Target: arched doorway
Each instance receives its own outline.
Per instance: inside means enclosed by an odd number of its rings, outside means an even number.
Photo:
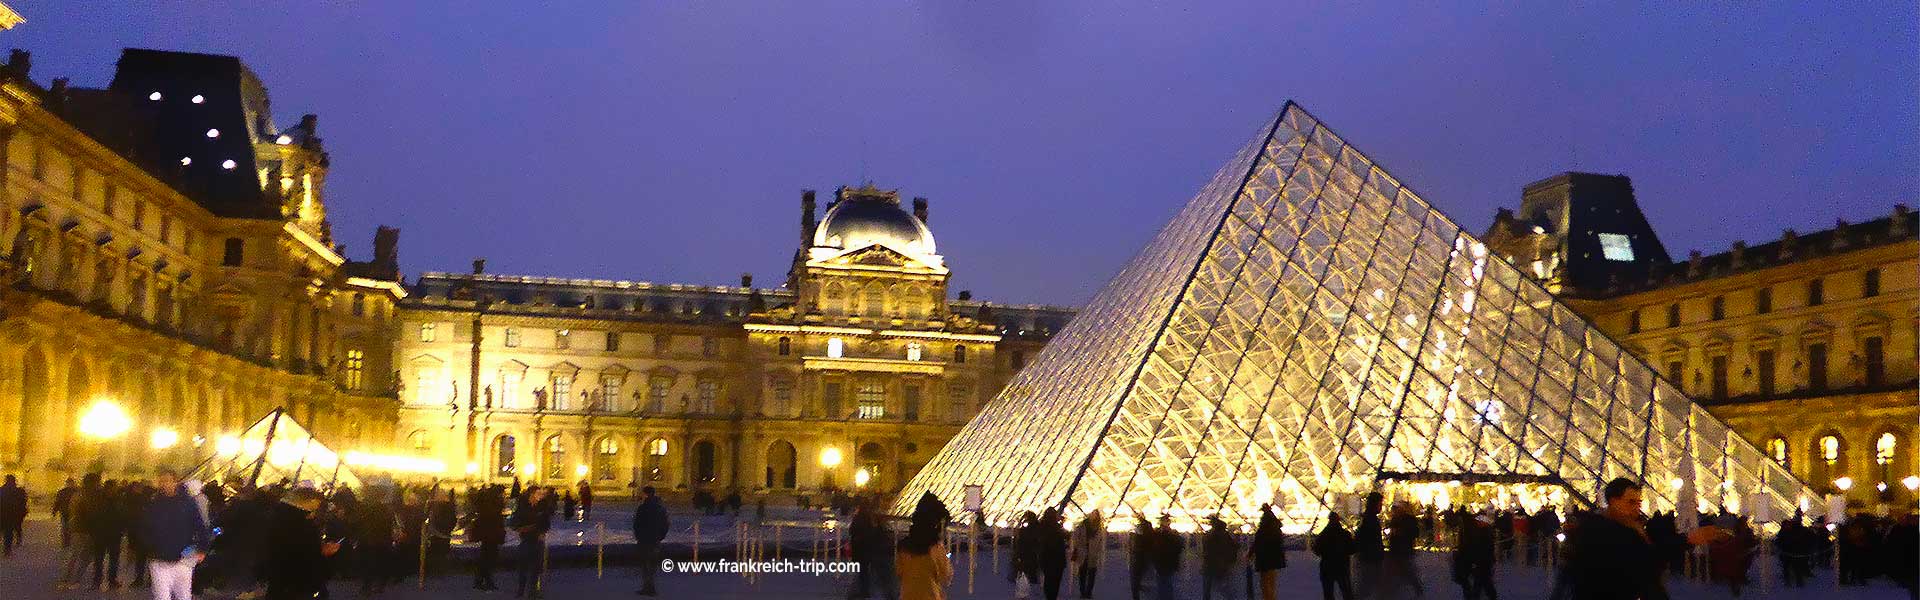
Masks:
[[[25,464],[40,446],[39,436],[43,430],[43,421],[48,400],[48,364],[43,352],[36,348],[26,350],[22,366],[22,385],[19,410],[20,419],[17,428],[16,462],[31,470],[36,469],[40,466]]]
[[[517,476],[516,438],[511,435],[501,435],[496,437],[493,445],[494,451],[494,476],[504,478]]]
[[[858,455],[858,469],[866,471],[867,479],[863,487],[878,490],[886,489],[884,464],[886,460],[886,454],[884,448],[878,443],[870,442],[861,446]],[[857,470],[855,484],[859,485],[859,475]]]
[[[712,484],[717,478],[717,452],[714,443],[705,439],[694,445],[693,451],[695,484]]]
[[[764,486],[770,489],[792,489],[797,487],[797,450],[792,444],[783,440],[772,442],[767,452]]]

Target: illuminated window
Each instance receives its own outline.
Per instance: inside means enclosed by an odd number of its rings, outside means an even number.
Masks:
[[[1790,454],[1787,440],[1783,437],[1775,437],[1767,442],[1767,450],[1771,458],[1783,467],[1790,467]]]
[[[628,409],[621,395],[621,382],[616,379],[609,378],[602,381],[602,393],[601,409],[616,412],[624,412]]]
[[[516,442],[514,437],[510,435],[503,435],[496,438],[495,449],[495,475],[501,477],[510,477],[516,475]]]
[[[1819,441],[1822,460],[1830,467],[1834,465],[1839,461],[1841,454],[1841,443],[1838,436],[1828,435],[1822,437]]]
[[[499,395],[494,406],[505,408],[513,408],[517,407],[518,389],[524,374],[517,371],[510,372],[503,368],[500,377]]]
[[[860,383],[856,389],[856,397],[858,410],[857,417],[861,419],[878,419],[886,417],[885,404],[885,388],[884,383],[876,380],[865,380]]]
[[[1630,239],[1625,235],[1609,233],[1602,233],[1598,235],[1605,259],[1613,261],[1630,262],[1634,260]]]
[[[649,384],[647,411],[651,413],[659,413],[664,411],[665,401],[671,387],[671,380],[663,376],[657,376],[650,379]]]
[[[435,342],[437,338],[437,323],[421,323],[419,329],[419,333],[418,338],[420,342]]]
[[[554,410],[568,410],[571,406],[571,385],[574,378],[570,375],[555,375],[552,381],[552,394],[549,407]]]
[[[549,436],[546,444],[545,477],[549,479],[563,479],[567,478],[568,467],[566,459],[566,450],[564,441],[559,435]]]
[[[364,352],[357,349],[350,349],[346,351],[345,370],[345,384],[348,390],[357,390],[361,388],[364,368]]]
[[[665,480],[665,473],[664,469],[665,459],[668,454],[668,442],[663,438],[655,438],[648,443],[642,475],[648,482],[657,482]]]
[[[1897,437],[1892,432],[1882,433],[1876,440],[1875,447],[1875,459],[1877,464],[1884,465],[1890,464],[1894,459],[1896,455],[1897,445]]]
[[[841,358],[844,353],[844,343],[842,339],[838,338],[830,338],[827,342],[827,356],[830,358]]]
[[[716,413],[719,384],[713,381],[702,381],[696,384],[696,404],[693,410],[700,414],[712,414]]]
[[[415,395],[417,404],[434,404],[434,385],[435,379],[431,373],[425,370],[422,370],[416,374],[416,386]]]
[[[922,348],[920,343],[916,342],[909,342],[907,346],[906,357],[908,361],[920,361],[922,358]]]

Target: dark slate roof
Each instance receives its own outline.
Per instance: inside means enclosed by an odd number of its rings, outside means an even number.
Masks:
[[[1896,205],[1893,215],[1860,223],[1838,222],[1834,228],[1801,234],[1789,229],[1781,239],[1749,247],[1737,242],[1732,250],[1715,254],[1690,256],[1688,260],[1655,267],[1646,279],[1619,283],[1594,296],[1598,298],[1613,297],[1761,269],[1915,239],[1920,231],[1920,215],[1910,211],[1905,205]]]

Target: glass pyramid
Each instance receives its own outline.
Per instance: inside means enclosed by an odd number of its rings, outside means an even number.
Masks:
[[[267,485],[284,481],[289,482],[310,481],[322,487],[341,486],[357,487],[361,482],[341,457],[313,436],[282,408],[276,408],[250,426],[240,435],[219,440],[212,455],[205,459],[190,473],[190,477],[208,481],[237,482],[249,485]]]
[[[1274,502],[1292,531],[1314,528],[1327,512],[1388,481],[1541,483],[1563,507],[1591,506],[1603,482],[1622,476],[1646,483],[1647,511],[1664,511],[1691,504],[1714,509],[1763,502],[1774,515],[1787,515],[1810,492],[1796,479],[1449,219],[1290,101],[991,403],[934,457],[899,495],[903,515],[924,491],[954,503],[967,485],[983,485],[983,509],[989,522],[1007,522],[1023,511],[1062,505],[1071,516],[1098,509],[1109,515],[1168,514],[1188,528],[1216,512],[1230,522],[1249,523],[1262,503]]]

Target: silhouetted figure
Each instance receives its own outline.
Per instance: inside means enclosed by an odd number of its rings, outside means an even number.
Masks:
[[[659,561],[659,552],[661,544],[670,529],[669,518],[663,504],[652,486],[646,486],[640,489],[643,496],[633,518],[632,530],[635,538],[641,563],[642,586],[637,592],[642,595],[652,596],[657,595],[655,582]]]
[[[1229,582],[1239,555],[1238,543],[1224,521],[1217,515],[1209,516],[1208,527],[1201,542],[1202,598],[1212,600],[1217,589],[1225,596],[1232,596]]]
[[[500,549],[505,537],[505,518],[506,503],[499,485],[490,485],[480,490],[470,504],[470,522],[468,536],[480,545],[476,560],[472,587],[477,590],[490,591],[499,589],[493,577],[499,557]]]
[[[1130,544],[1130,590],[1132,600],[1137,600],[1141,597],[1142,585],[1152,569],[1153,545],[1155,534],[1151,524],[1144,515],[1138,515],[1135,529]]]
[[[1285,534],[1278,519],[1270,505],[1263,505],[1249,553],[1253,568],[1258,575],[1260,592],[1262,600],[1275,600],[1277,593],[1277,578],[1281,569],[1287,567]]]
[[[53,511],[59,520],[61,536],[61,545],[63,549],[71,545],[72,535],[70,525],[71,517],[74,513],[74,503],[79,490],[73,479],[69,477],[65,481],[65,485],[57,491],[53,505]]]
[[[1488,509],[1462,522],[1453,558],[1452,578],[1461,587],[1464,600],[1477,600],[1481,598],[1497,600],[1498,596],[1493,580],[1493,570],[1496,530],[1493,525],[1495,521],[1492,511]],[[1530,549],[1529,556],[1536,556]]]
[[[315,513],[322,506],[322,498],[318,492],[309,488],[296,488],[287,492],[282,501],[269,509],[265,522],[266,532],[265,555],[261,557],[261,572],[267,584],[265,599],[270,600],[311,600],[325,592],[327,576],[325,563],[339,548],[338,544],[324,541]]]
[[[1068,544],[1068,536],[1063,527],[1063,517],[1057,508],[1048,507],[1043,514],[1036,530],[1038,546],[1038,557],[1043,591],[1046,600],[1057,600],[1067,564]]]
[[[1152,554],[1156,577],[1156,599],[1161,600],[1177,600],[1175,585],[1184,548],[1184,542],[1179,533],[1171,529],[1171,518],[1163,513],[1155,530]]]
[[[876,510],[868,503],[862,502],[854,515],[849,534],[849,544],[853,559],[860,563],[861,571],[848,598],[867,598],[876,596],[892,600],[898,598],[898,582],[894,581],[895,569],[892,563],[894,555],[894,542]]]
[[[543,594],[543,586],[546,567],[546,551],[545,536],[551,527],[554,510],[549,487],[533,486],[517,505],[507,524],[519,535],[517,598],[540,598]]]
[[[0,483],[0,554],[11,558],[15,546],[22,541],[21,536],[24,521],[28,511],[27,491],[17,483],[15,475],[5,475],[4,483]]]
[[[1311,549],[1320,559],[1319,574],[1324,600],[1333,600],[1336,587],[1342,600],[1350,600],[1354,597],[1351,570],[1351,558],[1355,550],[1353,537],[1344,527],[1338,514],[1329,512],[1327,525],[1315,536]]]

